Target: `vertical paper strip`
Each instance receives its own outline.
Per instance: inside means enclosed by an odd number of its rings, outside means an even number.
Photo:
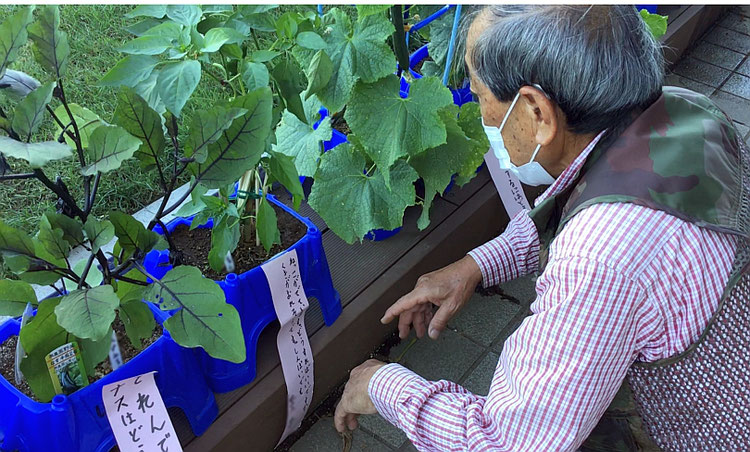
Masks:
[[[513,218],[522,210],[530,210],[530,206],[523,190],[522,184],[510,171],[501,169],[499,161],[490,147],[490,150],[485,154],[484,159],[496,188],[500,196],[509,218]]]
[[[182,452],[181,446],[161,396],[155,383],[154,372],[150,372],[145,374],[122,380],[102,387],[102,398],[106,413],[120,452],[143,452],[147,451]]]
[[[276,340],[287,388],[287,417],[284,431],[278,443],[280,443],[290,434],[299,428],[312,400],[313,386],[313,359],[304,322],[304,315],[309,303],[302,285],[296,249],[292,249],[261,266],[268,281],[275,310],[281,326]]]

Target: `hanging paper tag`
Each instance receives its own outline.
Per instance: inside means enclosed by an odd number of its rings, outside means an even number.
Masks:
[[[88,385],[88,380],[78,344],[74,341],[57,348],[48,354],[45,359],[55,393],[68,395]]]
[[[160,451],[182,452],[181,446],[161,396],[155,383],[154,372],[144,374],[102,386],[102,398],[106,413],[120,451],[127,452]]]
[[[20,363],[25,354],[25,351],[22,345],[19,337],[16,344],[16,350],[14,370],[15,370],[15,379],[16,385],[20,385],[23,380],[23,375],[20,369]],[[23,329],[23,328],[28,322],[32,318],[34,309],[32,303],[27,303],[27,304],[21,318],[21,323],[19,331]],[[2,322],[0,319],[0,325]]]
[[[268,281],[275,310],[281,326],[276,340],[287,388],[287,416],[285,428],[279,443],[290,434],[299,428],[312,399],[314,377],[313,372],[313,359],[304,322],[304,315],[309,303],[302,285],[296,250],[292,249],[261,266]]]
[[[110,364],[113,370],[117,370],[123,364],[123,360],[116,332],[112,331],[111,342],[109,350],[109,356]]]
[[[490,150],[485,154],[484,158],[495,186],[500,196],[509,218],[513,218],[522,210],[530,210],[530,206],[520,182],[510,171],[501,169],[499,161],[490,147]]]

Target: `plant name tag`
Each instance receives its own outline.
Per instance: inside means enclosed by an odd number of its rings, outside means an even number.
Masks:
[[[303,288],[296,250],[292,249],[261,265],[268,281],[275,310],[281,326],[276,340],[287,388],[287,415],[285,429],[278,443],[280,443],[290,434],[299,428],[312,399],[314,377],[313,372],[313,358],[304,322],[304,315],[309,303]]]
[[[103,386],[102,391],[102,398],[106,413],[120,451],[127,452],[159,451],[164,452],[181,452],[182,448],[154,379],[154,371]]]
[[[490,150],[485,154],[484,158],[493,181],[496,188],[510,219],[514,218],[521,210],[530,210],[530,205],[526,197],[521,183],[510,171],[501,169],[499,161],[490,147]]]

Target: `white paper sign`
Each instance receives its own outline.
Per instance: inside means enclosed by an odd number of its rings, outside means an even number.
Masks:
[[[499,162],[491,148],[485,155],[484,158],[493,181],[500,196],[504,206],[510,218],[514,218],[521,210],[530,210],[530,206],[524,192],[520,182],[510,171],[501,169]]]
[[[304,315],[309,303],[302,284],[296,250],[292,249],[261,266],[268,281],[274,305],[281,327],[277,337],[277,345],[287,388],[287,418],[285,428],[279,443],[290,434],[299,428],[312,400],[314,376],[313,371],[313,359],[304,322]]]
[[[154,380],[154,372],[148,373],[106,385],[102,389],[102,398],[106,413],[120,451],[125,452],[182,452],[181,446],[163,401]]]

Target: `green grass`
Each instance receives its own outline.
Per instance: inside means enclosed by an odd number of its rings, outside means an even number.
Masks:
[[[133,8],[127,5],[61,5],[61,20],[63,29],[67,32],[71,51],[71,61],[64,82],[68,100],[90,109],[106,121],[110,121],[116,105],[116,89],[96,86],[96,82],[124,55],[117,51],[117,47],[133,37],[123,29],[137,20],[125,18],[125,14]],[[113,209],[133,213],[160,196],[156,171],[142,171],[135,159],[124,163],[119,170],[103,175],[98,193],[98,199],[94,214],[101,215]],[[46,210],[54,207],[56,199],[43,185],[34,179],[0,182],[0,217],[7,223],[32,233],[36,231],[39,218]],[[211,77],[204,77],[184,111],[181,123],[186,125],[196,108],[204,109],[220,99],[226,98],[227,94]],[[52,180],[59,174],[78,200],[83,197],[77,160],[71,159],[50,164],[43,169]],[[29,42],[11,68],[29,73],[43,83],[51,80],[34,59]],[[42,140],[53,139],[55,127],[49,115],[35,139]],[[18,6],[0,5],[0,18],[4,18],[15,12]],[[13,172],[25,172],[29,169],[21,162],[13,160]],[[13,110],[5,97],[0,94],[0,103],[6,112]],[[52,107],[56,108],[59,102],[54,99]]]

